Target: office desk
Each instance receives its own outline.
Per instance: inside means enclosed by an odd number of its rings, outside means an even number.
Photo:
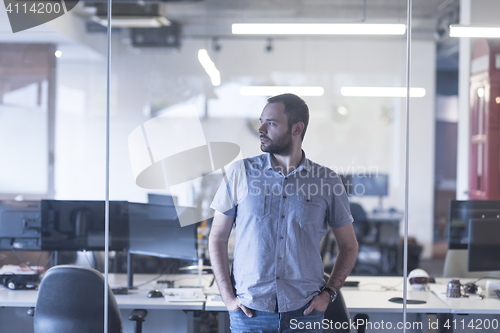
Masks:
[[[500,326],[500,299],[496,297],[486,297],[482,300],[478,299],[458,298],[446,298],[446,286],[449,278],[437,278],[435,284],[429,284],[429,291],[414,291],[408,283],[408,299],[425,300],[427,304],[407,304],[407,322],[422,322],[422,332],[455,332],[459,333],[488,332],[495,332],[499,330],[485,329],[484,324],[492,325],[495,319]],[[347,280],[357,280],[361,282],[358,287],[345,287],[341,289],[352,319],[356,313],[365,313],[369,315],[371,321],[378,322],[385,320],[397,321],[401,320],[402,305],[387,301],[392,297],[401,297],[403,288],[403,277],[360,277],[352,276]],[[368,330],[367,332],[389,332],[392,330]],[[472,281],[474,279],[460,279],[462,284]],[[485,279],[478,284],[484,289]],[[407,332],[420,332],[420,330],[410,330]],[[481,323],[483,327],[479,328]],[[430,328],[439,330],[430,330]],[[471,327],[467,327],[472,323]]]
[[[147,293],[153,289],[163,290],[166,284],[157,284],[156,280],[150,281],[158,275],[140,274],[134,274],[134,285],[141,285],[137,290],[130,290],[128,295],[114,295],[120,309],[135,309],[139,308],[165,310],[203,310],[205,301],[191,302],[168,302],[163,298],[148,298]],[[195,286],[199,283],[197,275],[189,274],[182,274],[180,275],[164,275],[159,279],[174,281],[175,287],[188,286]],[[127,283],[125,274],[109,274],[108,284],[112,287],[124,287]],[[202,279],[202,284],[208,284],[212,277],[204,275]]]
[[[205,304],[204,300],[196,302],[168,302],[163,298],[148,298],[147,294],[150,289],[163,289],[165,285],[157,284],[153,281],[146,283],[158,275],[134,274],[134,280],[136,285],[144,284],[136,290],[131,290],[128,295],[114,295],[121,311],[124,333],[134,332],[134,324],[126,319],[132,309],[145,309],[149,311],[143,326],[143,333],[154,332],[176,333],[185,332],[194,332],[196,321],[194,317],[194,311],[202,311]],[[33,318],[27,315],[27,310],[36,305],[38,290],[11,290],[0,286],[0,333],[10,333],[17,332],[28,333],[33,332]],[[162,275],[161,280],[175,280],[176,286],[189,285],[196,285],[198,282],[197,275]],[[111,287],[121,287],[126,285],[126,274],[110,274],[108,282]],[[207,285],[211,282],[211,277],[203,276],[203,282]]]
[[[422,291],[414,291],[408,283],[408,299],[425,300],[426,304],[407,304],[407,321],[413,326],[406,332],[453,332],[462,333],[479,331],[467,327],[461,328],[462,320],[467,324],[471,322],[498,320],[500,326],[500,299],[493,297],[477,300],[463,298],[457,299],[447,299],[438,293],[445,291],[448,278],[438,278],[436,284],[430,284],[430,290]],[[371,323],[375,325],[390,322],[394,325],[403,321],[403,305],[388,301],[393,297],[402,297],[403,289],[403,277],[381,277],[351,276],[347,280],[360,281],[359,287],[342,287],[342,293],[352,321],[360,313],[367,314]],[[219,297],[207,297],[205,311],[220,311],[224,314],[226,309]],[[367,329],[366,333],[383,333],[396,332],[395,328],[388,329],[386,324],[386,330],[382,327]],[[470,280],[461,279],[462,284]],[[483,329],[481,332],[494,332]],[[447,321],[450,327],[444,327]],[[223,315],[219,317],[227,321]],[[471,316],[462,316],[466,314]]]
[[[378,333],[393,332],[398,332],[395,327],[398,322],[403,322],[403,305],[388,301],[393,297],[402,297],[403,283],[403,277],[364,277],[352,276],[347,280],[360,281],[360,284],[356,287],[342,287],[342,294],[350,314],[351,321],[354,321],[354,316],[361,313],[369,315],[369,321],[374,325],[382,325],[375,328],[369,329],[367,328],[366,332]],[[407,321],[411,323],[414,327],[418,328],[418,325],[412,323],[421,323],[422,328],[427,328],[430,322],[436,321],[437,316],[450,313],[450,308],[432,292],[428,291],[418,291],[408,290],[408,298],[412,299],[425,300],[426,304],[407,304]],[[205,307],[205,311],[227,311],[219,297],[207,297],[207,301]],[[410,329],[406,332],[427,332],[426,330]],[[389,322],[395,326],[389,329],[387,326]],[[386,330],[382,327],[384,322]]]
[[[132,308],[143,308],[148,310],[148,315],[144,324],[144,333],[153,332],[195,332],[198,318],[194,315],[194,311],[204,310],[218,312],[219,332],[228,332],[229,323],[226,308],[218,296],[208,296],[205,302],[186,302],[170,303],[162,298],[152,299],[146,297],[147,292],[152,289],[164,289],[153,281],[145,283],[156,276],[136,274],[134,278],[137,284],[146,283],[137,290],[132,290],[129,295],[115,295],[123,317],[124,332],[133,332],[133,323],[126,319]],[[441,294],[446,290],[447,278],[438,278],[437,283],[430,285],[431,290],[414,292],[408,284],[408,299],[426,300],[426,304],[407,304],[407,323],[422,323],[422,329],[410,329],[406,332],[438,332],[428,329],[429,325],[455,319],[459,320],[496,319],[500,322],[500,299],[492,297],[483,300],[457,299],[448,299]],[[403,304],[388,302],[391,297],[402,297],[403,277],[380,277],[352,276],[347,279],[360,282],[357,287],[343,287],[342,292],[352,320],[357,313],[368,314],[370,322],[375,323],[389,322],[394,323],[403,321]],[[11,290],[0,287],[0,332],[19,332],[28,333],[33,331],[33,318],[27,315],[26,311],[36,303],[37,291]],[[177,287],[184,285],[196,285],[198,280],[196,275],[163,275],[161,280],[174,280]],[[126,285],[126,276],[122,274],[110,274],[109,283],[111,287],[120,287]],[[377,328],[365,331],[375,333],[395,332],[394,328],[388,329]],[[212,279],[212,275],[204,275],[202,283],[207,287]],[[469,330],[454,329],[458,333],[477,332],[477,330]],[[204,289],[212,293],[217,293],[216,283],[211,289]],[[470,280],[461,279],[462,284]],[[463,317],[467,313],[470,317]]]
[[[431,284],[430,287],[434,294],[435,294],[449,307],[452,314],[489,314],[500,315],[500,297],[486,295],[485,284],[486,280],[479,281],[478,284],[483,290],[484,298],[472,297],[468,298],[464,297],[456,298],[450,298],[446,297],[446,287],[449,280],[448,278],[437,278],[436,284]],[[464,284],[478,279],[470,279],[464,278],[459,281]]]
[[[342,292],[348,311],[355,313],[403,313],[403,305],[397,303],[389,302],[390,297],[403,297],[403,278],[390,276],[354,276],[347,279],[353,281],[360,281],[359,287],[343,287]],[[432,292],[408,290],[408,298],[422,300],[428,302],[424,304],[408,304],[407,308],[407,312],[412,313],[450,313],[449,307]],[[208,297],[205,306],[205,311],[227,311],[219,297]]]

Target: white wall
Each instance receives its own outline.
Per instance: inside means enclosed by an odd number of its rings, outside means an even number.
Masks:
[[[127,144],[128,136],[132,130],[151,118],[144,111],[152,104],[159,109],[203,95],[220,96],[217,102],[209,100],[209,113],[225,114],[234,116],[221,118],[209,117],[201,120],[207,141],[229,141],[240,145],[244,157],[259,154],[258,139],[249,129],[246,116],[259,116],[266,99],[239,96],[236,89],[240,84],[323,85],[326,92],[323,97],[306,97],[311,110],[311,120],[304,144],[304,148],[309,158],[338,170],[360,172],[370,167],[391,176],[390,196],[384,200],[384,207],[404,208],[404,158],[405,100],[400,98],[348,98],[340,95],[340,86],[405,86],[405,39],[397,37],[370,39],[356,38],[281,40],[274,41],[274,52],[264,52],[265,41],[221,41],[222,50],[212,56],[222,75],[223,85],[214,91],[197,60],[197,49],[210,46],[204,41],[185,40],[180,50],[160,51],[133,50],[118,39],[113,44],[111,123],[111,200],[145,201],[148,190],[141,189],[135,185],[130,164]],[[104,119],[105,61],[64,60],[60,58],[58,85],[81,90],[85,94],[86,108],[82,113],[58,110],[56,172],[56,198],[102,199],[104,195]],[[410,152],[410,236],[415,236],[425,247],[424,256],[430,256],[432,240],[434,144],[434,72],[435,54],[433,41],[414,41],[413,46],[413,86],[426,87],[427,95],[423,98],[412,98]],[[354,198],[363,203],[368,210],[379,204],[376,198]],[[345,118],[334,112],[339,105],[347,106],[349,113]]]

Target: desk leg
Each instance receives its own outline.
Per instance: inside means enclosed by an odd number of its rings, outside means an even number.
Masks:
[[[230,333],[230,329],[229,316],[228,312],[219,312],[217,313],[218,327],[218,332],[221,333]]]

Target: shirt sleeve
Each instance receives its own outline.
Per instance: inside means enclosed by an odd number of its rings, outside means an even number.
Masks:
[[[246,197],[248,190],[245,167],[243,161],[239,160],[228,167],[227,171],[223,171],[222,181],[218,189],[210,206],[213,209],[233,218],[236,218],[237,208],[239,202]]]
[[[223,177],[220,185],[210,206],[211,208],[228,216],[234,218],[236,217],[236,204],[234,200],[234,197],[231,191],[232,186],[228,182],[228,177]]]
[[[336,175],[336,176],[332,178],[333,182],[333,186],[334,190],[331,197],[331,201],[329,206],[327,219],[329,224],[332,228],[338,228],[349,224],[353,222],[354,220],[351,214],[350,208],[350,204],[343,184],[340,176]]]

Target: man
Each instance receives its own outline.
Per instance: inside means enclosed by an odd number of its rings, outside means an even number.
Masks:
[[[224,181],[210,206],[216,211],[209,238],[209,250],[214,274],[223,300],[229,312],[232,333],[302,332],[297,328],[304,328],[303,332],[321,332],[321,321],[329,302],[333,301],[356,261],[358,246],[353,229],[348,200],[340,177],[331,170],[307,159],[301,147],[309,119],[309,111],[305,102],[298,96],[291,94],[284,94],[269,98],[260,118],[261,124],[259,131],[262,150],[265,154],[236,162],[224,176]],[[323,278],[323,267],[320,255],[320,241],[327,231],[328,224],[332,227],[339,247],[339,253],[330,278],[325,285]],[[233,269],[230,275],[227,245],[233,223],[235,227],[235,243]],[[319,323],[312,329],[314,322]]]

